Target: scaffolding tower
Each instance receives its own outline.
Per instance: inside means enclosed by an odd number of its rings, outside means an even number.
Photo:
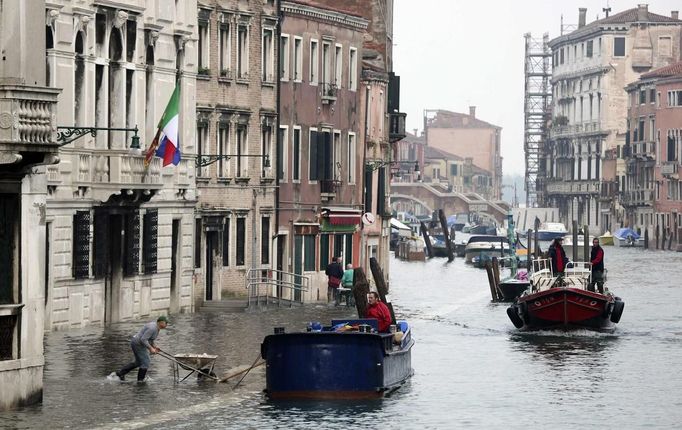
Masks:
[[[551,77],[551,51],[549,47],[549,36],[546,32],[541,40],[532,38],[530,32],[524,35],[525,41],[525,82],[524,115],[525,185],[527,207],[536,207],[544,205],[545,189],[545,162],[543,154],[548,137],[548,124],[551,118],[551,110],[552,98],[550,81]]]

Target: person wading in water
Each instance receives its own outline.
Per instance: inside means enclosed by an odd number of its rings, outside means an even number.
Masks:
[[[125,375],[139,366],[137,378],[138,381],[144,381],[147,372],[150,364],[150,353],[155,354],[161,350],[155,344],[155,340],[161,330],[166,328],[169,320],[164,316],[159,316],[157,320],[145,324],[139,332],[133,336],[130,343],[134,356],[134,360],[126,365],[121,369],[114,373],[121,381],[125,380]]]

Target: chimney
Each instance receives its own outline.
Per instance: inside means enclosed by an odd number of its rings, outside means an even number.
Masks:
[[[579,13],[578,28],[581,28],[585,26],[586,24],[586,18],[587,8],[579,8]]]
[[[415,128],[413,130],[414,133],[413,133],[415,137],[418,137],[418,130],[419,129]]]
[[[671,11],[671,18],[677,20],[679,19],[679,11],[675,10],[673,11]]]
[[[475,118],[475,116],[476,106],[469,106],[469,114],[471,118]]]
[[[648,4],[638,4],[637,19],[637,21],[641,22],[649,20],[648,19]]]

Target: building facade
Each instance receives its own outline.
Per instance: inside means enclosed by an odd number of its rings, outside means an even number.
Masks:
[[[648,229],[652,238],[657,234],[668,238],[672,235],[675,241],[679,241],[678,228],[682,223],[682,190],[679,178],[682,150],[682,62],[677,62],[642,75],[640,79],[627,87],[628,97],[628,133],[622,155],[626,165],[626,173],[621,182],[622,187],[620,195],[625,212],[624,220],[627,225],[640,230]]]
[[[277,73],[279,60],[278,25],[278,6],[276,1],[200,0],[198,4],[198,61],[196,123],[197,162],[196,166],[197,188],[199,193],[195,237],[195,303],[246,295],[246,280],[250,270],[272,267],[275,224],[275,184],[277,161]]]
[[[626,172],[621,150],[626,143],[627,93],[623,90],[627,84],[636,80],[643,73],[678,60],[680,56],[680,29],[682,24],[675,11],[669,17],[649,12],[647,4],[590,23],[586,22],[586,9],[580,8],[578,29],[554,39],[549,43],[552,53],[552,105],[553,115],[549,139],[544,158],[547,177],[546,188],[547,206],[559,208],[560,220],[568,224],[575,219],[581,225],[589,225],[592,231],[614,230],[624,223],[624,211],[617,197],[618,184],[622,185]]]
[[[46,243],[46,266],[51,269],[46,277],[46,328],[67,328],[127,320],[165,313],[190,311],[192,307],[194,212],[196,201],[194,160],[196,4],[194,0],[177,2],[59,0],[49,3],[43,12],[47,17],[47,78],[49,86],[61,89],[57,112],[57,122],[65,145],[59,151],[60,162],[47,168]],[[155,157],[147,169],[143,163],[144,156],[137,147],[146,148],[152,143],[159,120],[176,86],[179,90],[179,145],[182,156],[179,164],[162,167],[160,159]]]
[[[0,410],[39,402],[42,398],[44,357],[43,342],[45,309],[46,247],[46,209],[47,190],[45,166],[58,162],[55,119],[58,90],[46,86],[45,39],[44,35],[45,1],[34,1],[26,8],[21,0],[3,1],[0,17],[0,47],[4,58],[0,65],[0,218],[0,338]]]
[[[424,157],[424,165],[422,173],[422,178],[423,182],[439,184],[445,186],[449,191],[465,194],[477,194],[487,200],[491,199],[491,196],[495,194],[492,185],[492,174],[489,172],[473,164],[473,159],[470,157],[464,159],[453,154],[430,147],[426,147]]]
[[[474,164],[492,174],[492,189],[493,193],[491,197],[495,200],[501,200],[502,179],[501,134],[502,128],[476,118],[476,106],[470,106],[468,114],[457,113],[443,110],[425,110],[424,125],[426,140],[426,145],[464,158],[472,158]]]
[[[280,36],[281,62],[280,88],[281,92],[279,134],[280,138],[278,224],[277,262],[279,270],[310,277],[311,285],[302,300],[309,301],[326,300],[327,279],[323,272],[333,256],[341,257],[345,264],[359,265],[363,175],[362,126],[360,88],[362,44],[368,21],[319,2],[291,2],[281,3],[283,23]]]

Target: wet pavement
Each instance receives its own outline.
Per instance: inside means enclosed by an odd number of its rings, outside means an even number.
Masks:
[[[270,402],[263,396],[264,374],[261,366],[248,375],[240,387],[194,380],[174,385],[169,361],[154,356],[149,384],[111,381],[105,376],[131,358],[127,339],[144,321],[47,334],[44,404],[0,414],[0,428],[175,428],[179,429],[248,428],[424,428],[558,427],[565,428],[675,428],[682,417],[682,328],[680,271],[682,254],[606,247],[607,286],[627,303],[622,319],[613,335],[588,332],[518,334],[505,314],[506,305],[490,303],[486,272],[466,265],[461,258],[449,265],[441,258],[422,263],[391,260],[391,299],[398,315],[411,322],[416,343],[412,355],[414,378],[389,398],[368,402]],[[323,321],[354,315],[350,309],[312,306],[301,309],[285,309],[239,314],[199,314],[174,316],[172,325],[159,336],[158,345],[172,353],[188,352],[218,354],[217,373],[255,361],[262,338],[278,325],[290,331],[304,328],[308,321]]]

